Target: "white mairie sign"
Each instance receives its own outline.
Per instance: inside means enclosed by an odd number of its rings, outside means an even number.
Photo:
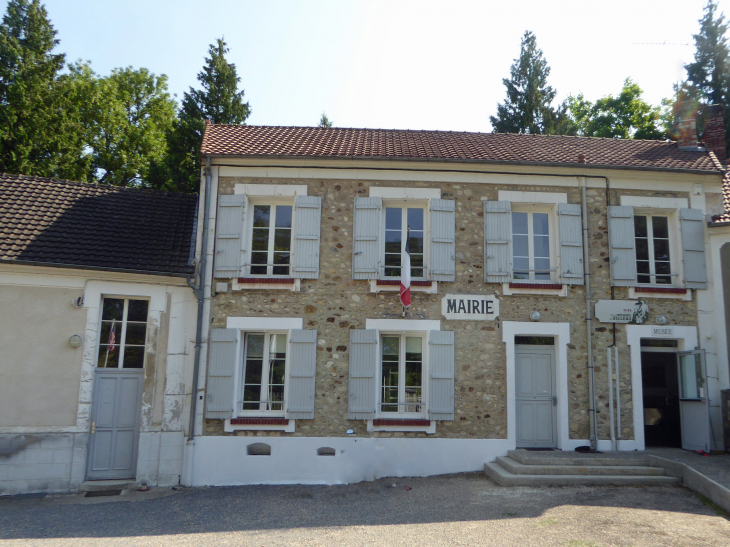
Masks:
[[[631,323],[642,324],[647,320],[649,312],[648,305],[642,301],[616,300],[599,300],[595,305],[595,316],[600,322],[607,323]]]
[[[453,295],[447,294],[442,300],[442,315],[448,320],[494,320],[499,314],[499,301],[495,296],[477,295]]]

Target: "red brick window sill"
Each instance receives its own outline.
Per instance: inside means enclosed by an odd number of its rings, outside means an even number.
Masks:
[[[509,285],[510,288],[523,289],[528,289],[551,290],[563,290],[563,284],[534,283],[520,283],[510,282]]]
[[[675,294],[686,294],[688,289],[682,288],[676,288],[654,287],[635,287],[634,290],[637,293],[652,293]]]
[[[377,280],[376,283],[377,286],[400,286],[401,282],[400,280]],[[432,281],[411,281],[411,287],[428,287],[432,286]]]
[[[289,420],[284,418],[232,418],[230,421],[231,425],[268,425],[285,426],[289,424]]]
[[[247,277],[245,278],[238,278],[238,283],[241,284],[295,284],[295,278],[267,278]]]
[[[431,423],[429,420],[419,419],[373,419],[373,426],[422,426],[427,427],[431,425]]]

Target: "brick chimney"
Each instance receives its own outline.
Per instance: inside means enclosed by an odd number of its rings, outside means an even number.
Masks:
[[[678,137],[677,141],[680,149],[686,149],[697,150],[698,146],[698,142],[696,124],[697,111],[693,110],[685,114],[684,118],[679,120],[678,125]]]
[[[704,146],[708,151],[712,151],[723,165],[726,164],[727,159],[726,155],[725,140],[724,113],[724,107],[721,105],[712,105],[703,109],[707,119],[703,133],[703,140]]]

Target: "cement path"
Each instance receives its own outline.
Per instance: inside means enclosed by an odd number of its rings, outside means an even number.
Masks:
[[[144,501],[99,502],[103,499],[68,496],[39,500],[0,499],[0,545],[57,545],[83,547],[90,545],[162,545],[343,546],[376,545],[380,546],[525,545],[585,547],[592,546],[730,546],[730,522],[686,489],[666,487],[621,488],[501,488],[478,473],[415,479],[387,479],[345,486],[263,486],[187,489]]]
[[[675,448],[648,448],[645,453],[651,454],[686,464],[713,480],[724,486],[726,488],[730,489],[730,454],[715,453],[707,456],[701,456],[694,452]]]

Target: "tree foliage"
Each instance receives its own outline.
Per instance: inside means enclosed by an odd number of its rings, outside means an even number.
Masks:
[[[505,102],[497,105],[497,116],[489,116],[493,130],[499,132],[541,134],[550,133],[558,118],[551,105],[557,92],[547,84],[550,68],[536,44],[536,39],[533,33],[526,31],[522,39],[520,55],[514,62],[510,70],[510,78],[503,79],[507,94]]]
[[[665,135],[660,118],[660,108],[649,105],[642,97],[643,90],[628,77],[624,82],[621,92],[616,96],[608,95],[599,99],[594,103],[586,100],[583,94],[568,97],[564,104],[570,122],[565,133],[593,137],[647,139],[663,139]]]
[[[58,76],[65,64],[65,55],[52,52],[57,46],[56,32],[49,20],[45,8],[36,0],[10,0],[0,28],[0,171],[40,176],[82,179],[88,172],[91,158],[85,153],[84,130],[78,115],[80,106],[72,101],[73,92],[68,87],[68,81]]]
[[[324,112],[323,112],[320,119],[319,126],[321,128],[331,128],[333,124],[332,123],[331,121]]]
[[[167,136],[168,153],[164,160],[153,166],[150,183],[162,189],[186,192],[197,192],[200,182],[200,149],[206,119],[216,124],[244,124],[251,112],[248,102],[243,102],[244,90],[238,90],[238,85],[241,80],[237,73],[236,65],[226,60],[226,55],[229,51],[223,39],[217,39],[215,44],[211,44],[203,69],[197,77],[202,89],[191,88],[184,95],[178,118]]]

